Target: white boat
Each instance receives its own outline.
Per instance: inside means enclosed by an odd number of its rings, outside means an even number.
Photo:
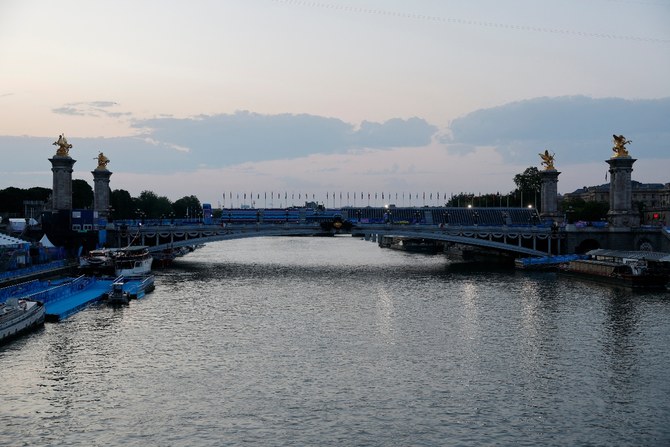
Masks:
[[[148,275],[151,271],[151,267],[153,260],[147,246],[131,246],[117,250],[114,254],[114,267],[116,276],[124,276],[128,277]]]
[[[45,319],[45,307],[41,302],[26,300],[20,300],[16,298],[10,298],[4,304],[0,304],[0,344],[25,332],[27,332],[43,324]]]
[[[119,249],[97,249],[95,250],[91,250],[87,255],[80,257],[80,262],[79,267],[82,271],[98,273],[107,273],[112,274],[114,270],[114,253]]]

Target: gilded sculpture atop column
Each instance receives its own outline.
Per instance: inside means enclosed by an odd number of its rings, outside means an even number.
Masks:
[[[611,158],[626,157],[630,157],[629,153],[625,146],[633,141],[627,139],[622,135],[613,135],[614,146],[612,149],[615,154]]]
[[[96,169],[97,170],[106,170],[107,168],[107,164],[111,161],[102,153],[104,152],[99,152],[99,154],[96,158],[98,161],[98,165]]]
[[[538,154],[541,158],[542,160],[541,165],[545,166],[545,170],[555,170],[554,163],[554,158],[555,154],[553,153],[549,153],[549,151],[545,149],[544,153],[540,153]]]
[[[72,148],[72,144],[69,144],[64,134],[60,134],[58,140],[51,144],[53,145],[57,145],[58,147],[56,154],[58,156],[69,156],[69,149]]]

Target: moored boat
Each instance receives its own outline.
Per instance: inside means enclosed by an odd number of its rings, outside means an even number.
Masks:
[[[107,302],[113,305],[128,304],[130,298],[130,294],[124,290],[124,282],[120,279],[116,279],[112,284],[110,291],[107,296]]]
[[[148,293],[154,290],[155,288],[153,275],[145,275],[147,276],[129,277],[120,276],[113,281],[108,292],[103,296],[107,303],[113,305],[128,304],[130,300],[143,298]]]
[[[119,249],[97,249],[95,250],[91,250],[87,255],[80,257],[79,269],[83,272],[90,273],[103,273],[114,274],[114,254]]]
[[[116,276],[140,276],[149,274],[151,271],[151,267],[153,260],[153,258],[149,251],[148,247],[144,246],[131,246],[119,250],[114,253],[114,268]]]
[[[623,251],[598,249],[588,252],[589,258],[573,260],[561,266],[559,271],[565,274],[577,276],[596,281],[614,284],[636,289],[665,289],[670,281],[670,254],[655,252]]]
[[[28,300],[20,300],[16,298],[10,298],[4,303],[0,305],[0,344],[14,337],[38,327],[44,323],[45,317],[45,307],[41,302]]]

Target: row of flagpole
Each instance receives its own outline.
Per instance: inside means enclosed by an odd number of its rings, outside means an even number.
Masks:
[[[282,208],[296,206],[304,206],[306,202],[311,202],[334,208],[343,207],[383,206],[393,204],[397,206],[419,206],[432,205],[441,206],[447,202],[447,193],[433,192],[414,193],[410,192],[393,193],[363,192],[326,192],[325,195],[316,193],[276,192],[272,191],[259,193],[249,192],[224,192],[222,196],[223,200],[221,208],[240,208],[244,207],[257,208]]]

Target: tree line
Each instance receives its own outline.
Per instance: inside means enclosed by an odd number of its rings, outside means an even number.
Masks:
[[[163,218],[174,218],[197,217],[202,211],[202,206],[198,198],[193,195],[183,197],[173,202],[165,196],[159,196],[151,191],[142,191],[138,197],[132,197],[128,191],[121,189],[110,191],[110,205],[109,214],[112,219]],[[12,187],[0,190],[0,215],[8,217],[24,217],[24,201],[31,201],[47,203],[51,200],[52,192],[51,188],[34,187],[26,189]],[[74,179],[72,183],[72,203],[73,209],[93,209],[94,192],[91,186],[84,180]]]
[[[111,219],[126,219],[149,218],[147,219],[199,217],[203,207],[198,198],[193,195],[183,197],[173,202],[168,198],[147,190],[141,192],[139,196],[133,198],[128,191],[121,189],[110,191],[110,205],[109,214]],[[475,194],[461,192],[452,196],[444,205],[454,207],[524,207],[531,205],[540,211],[541,176],[537,167],[530,167],[514,177],[515,189],[507,194],[495,193]],[[52,190],[48,188],[36,187],[25,189],[10,187],[0,191],[0,215],[11,217],[24,217],[24,201],[39,201],[46,202],[51,199]],[[605,202],[587,202],[581,199],[561,200],[560,210],[573,220],[597,221],[605,218],[609,209],[609,204]],[[94,194],[90,185],[84,180],[72,179],[73,209],[92,209]]]
[[[474,207],[526,207],[530,205],[536,208],[541,212],[541,192],[542,180],[540,172],[537,167],[529,167],[522,173],[515,175],[514,180],[516,187],[513,191],[505,194],[497,193],[475,194],[462,192],[451,197],[445,206],[462,207],[470,205]],[[569,221],[599,221],[606,218],[609,208],[609,202],[596,201],[588,202],[580,198],[560,200],[559,209]]]

